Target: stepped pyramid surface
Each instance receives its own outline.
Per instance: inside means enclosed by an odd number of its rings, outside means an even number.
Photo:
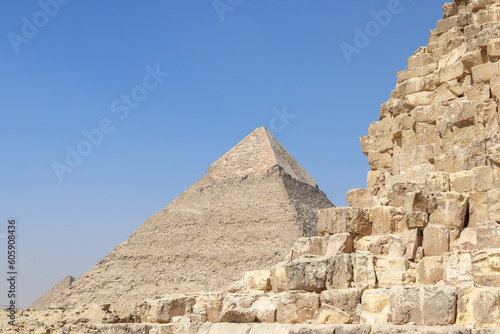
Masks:
[[[53,301],[53,300],[70,288],[75,280],[72,276],[68,276],[62,280],[42,296],[30,305],[29,308],[35,310],[48,308]]]
[[[297,237],[316,235],[316,213],[319,209],[331,207],[331,203],[318,188],[315,181],[272,135],[267,129],[260,127],[253,132],[210,167],[208,173],[162,210],[151,217],[133,233],[124,243],[120,244],[93,268],[79,278],[70,289],[56,299],[52,306],[73,306],[91,302],[106,303],[131,307],[145,299],[168,293],[222,289],[236,279],[245,268],[266,268],[284,256]]]
[[[500,0],[457,0],[444,5],[444,17],[431,32],[427,46],[419,48],[408,60],[408,68],[398,73],[396,86],[388,101],[381,106],[379,120],[369,126],[367,135],[361,138],[362,150],[367,155],[371,169],[367,176],[367,188],[350,190],[347,194],[348,207],[332,207],[319,210],[317,217],[317,236],[300,237],[293,245],[290,253],[279,262],[262,271],[248,266],[241,277],[223,292],[168,295],[143,301],[128,318],[114,311],[92,318],[90,326],[73,325],[75,329],[108,333],[196,333],[221,334],[225,333],[264,334],[417,333],[500,334],[500,131]],[[231,158],[219,161],[213,168],[222,175],[229,175],[230,165],[236,165]],[[295,172],[296,183],[312,185],[294,164],[281,162]],[[259,159],[252,171],[257,171],[269,164],[268,159]],[[101,324],[111,316],[120,321],[134,324]],[[245,156],[247,151],[243,145],[235,151]],[[63,320],[71,316],[58,315]],[[55,322],[47,320],[47,326]]]

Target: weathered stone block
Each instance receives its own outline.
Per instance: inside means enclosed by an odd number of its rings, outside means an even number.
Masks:
[[[477,240],[479,249],[494,248],[500,248],[500,224],[494,221],[489,221],[486,220],[482,221],[478,221],[477,226]]]
[[[490,288],[472,288],[460,290],[459,293],[457,307],[457,324],[464,326],[473,326],[487,328],[496,327],[500,327],[500,288]]]
[[[438,326],[446,326],[455,322],[456,308],[456,290],[454,287],[440,286],[411,286],[403,287],[397,286],[390,289],[391,310],[392,320],[394,324],[406,324],[412,322],[417,325]]]
[[[426,212],[411,212],[405,214],[405,222],[408,229],[420,228],[424,228],[427,226],[428,220],[428,213]]]
[[[337,234],[338,233],[348,233],[364,235],[369,235],[372,231],[371,224],[369,218],[369,210],[365,208],[341,207],[337,207],[318,211],[318,232],[323,233]]]
[[[469,222],[468,226],[474,228],[478,226],[478,222],[484,220],[488,220],[489,215],[488,214],[487,198],[488,199],[487,193],[471,193],[469,199]]]
[[[495,58],[500,57],[500,39],[496,38],[492,39],[491,39],[488,44],[487,49],[488,56],[491,58]]]
[[[243,279],[247,284],[248,290],[262,290],[264,291],[271,290],[270,281],[269,283],[270,275],[270,270],[258,270],[256,271],[248,271],[243,274]]]
[[[346,199],[348,203],[351,207],[368,208],[369,208],[373,207],[374,203],[374,197],[371,193],[369,189],[365,189],[360,188],[356,189],[349,190],[346,196]]]
[[[475,182],[475,172],[468,170],[470,171],[462,171],[455,173],[450,173],[450,179],[451,191],[460,192],[458,193],[472,192],[474,188]]]
[[[319,292],[326,289],[325,283],[328,271],[331,271],[331,261],[329,257],[320,257],[316,258],[303,258],[294,260],[289,262],[285,265],[286,285],[290,290],[297,290],[314,291]]]
[[[390,305],[390,289],[368,289],[363,292],[361,299],[361,303],[363,311],[366,311],[372,313],[382,313],[384,309]]]
[[[222,293],[214,292],[209,292],[207,293],[200,293],[196,298],[196,302],[192,308],[194,313],[198,313],[194,311],[199,310],[198,314],[205,316],[207,318],[203,321],[214,322],[218,322],[220,318],[220,313],[222,309],[223,295]]]
[[[468,211],[468,198],[457,192],[448,192],[444,193],[436,193],[429,197],[428,206],[429,214],[429,225],[444,225],[458,228],[462,228],[465,222],[465,217]]]
[[[450,190],[450,181],[449,174],[445,172],[436,172],[434,173],[430,173],[425,176],[425,180],[426,188],[431,192],[446,192]]]
[[[425,256],[440,256],[442,253],[449,252],[450,248],[450,235],[448,226],[436,225],[429,225],[423,230],[423,235],[422,248],[423,246]]]
[[[329,270],[327,274],[326,281],[326,289],[344,289],[351,288],[352,283],[353,279],[353,267],[352,263],[351,254],[341,254],[336,256],[330,257],[330,265],[331,271]]]
[[[398,231],[402,221],[404,217],[401,209],[396,207],[388,206],[378,206],[370,209],[370,220],[372,224],[372,234],[392,234]]]
[[[288,292],[282,292],[278,305],[276,317],[278,322],[283,323],[302,323],[309,319],[313,319],[315,312],[320,308],[320,301],[319,294],[313,293],[308,293],[293,291]]]
[[[492,189],[487,192],[487,203],[489,219],[498,222],[500,222],[500,188],[494,188],[496,189]]]
[[[481,286],[500,287],[500,248],[492,248],[488,249],[473,251],[472,258],[473,274],[474,282],[476,286]]]
[[[273,292],[276,293],[289,290],[289,288],[287,284],[288,279],[287,279],[285,267],[288,263],[289,262],[280,262],[275,265],[271,267],[270,274],[270,282],[272,289]]]
[[[458,250],[473,250],[477,248],[477,229],[475,228],[466,228],[462,231],[461,231],[459,239],[456,242],[455,248]]]
[[[374,256],[368,252],[358,252],[352,256],[353,264],[353,287],[362,289],[369,288],[375,288],[376,284],[375,264],[374,260]]]
[[[361,297],[362,289],[357,289],[354,288],[350,289],[342,289],[328,290],[321,292],[320,300],[322,305],[329,305],[334,307],[346,313],[349,317],[348,321],[353,322],[359,322],[359,315],[356,314],[357,308],[361,301]]]
[[[328,239],[325,254],[327,256],[334,256],[343,253],[351,253],[353,250],[353,239],[351,233],[340,233],[332,235]]]
[[[474,285],[473,278],[472,253],[464,251],[459,252],[455,251],[455,252],[443,254],[443,265],[445,269],[445,280],[446,284],[454,286],[470,286]]]
[[[472,69],[472,73],[474,82],[485,82],[485,83],[489,82],[493,75],[498,74],[500,69],[499,64],[498,62],[493,63],[489,62],[476,66],[475,65]]]
[[[410,262],[406,258],[400,257],[395,257],[381,256],[376,258],[375,266],[375,270],[377,278],[378,286],[381,288],[389,288],[393,286],[408,285],[416,279],[408,272],[410,266]]]
[[[174,316],[182,316],[188,313],[190,313],[192,308],[195,303],[195,299],[196,298],[184,295],[178,294],[164,297],[160,299],[147,299],[137,307],[137,311],[142,322],[165,323],[170,322]]]
[[[325,242],[326,244],[325,237],[313,237],[309,238],[300,238],[296,240],[292,247],[290,258],[287,260],[292,260],[301,256],[305,254],[312,255],[324,255],[326,247]]]
[[[435,285],[440,281],[444,280],[444,267],[442,257],[438,256],[426,256],[418,263],[417,268],[417,283],[423,285]]]

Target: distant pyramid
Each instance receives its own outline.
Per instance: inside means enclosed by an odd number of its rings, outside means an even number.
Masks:
[[[110,303],[129,309],[146,298],[169,293],[226,289],[245,270],[266,269],[284,257],[297,237],[316,235],[316,215],[318,210],[333,206],[324,193],[318,189],[317,183],[274,137],[267,129],[262,127],[257,129],[212,165],[204,177],[196,182],[161,211],[151,217],[93,268],[79,278],[52,306],[67,307],[91,302]]]
[[[53,287],[41,297],[31,304],[27,309],[34,310],[39,310],[46,309],[52,303],[53,303],[55,298],[56,298],[65,292],[70,288],[72,284],[75,280],[72,276],[67,276],[57,284]]]

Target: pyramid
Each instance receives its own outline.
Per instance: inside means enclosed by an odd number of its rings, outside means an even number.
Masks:
[[[65,291],[69,289],[75,280],[72,276],[67,276],[57,284],[53,287],[41,297],[31,304],[27,309],[34,310],[39,310],[47,308],[53,302],[54,298],[56,298],[60,295]]]
[[[70,307],[88,303],[110,303],[128,309],[147,298],[172,293],[225,289],[246,269],[265,269],[285,256],[293,243],[299,237],[316,235],[316,215],[318,210],[333,206],[314,180],[266,128],[262,127],[255,130],[210,167],[206,175],[187,189],[166,207],[148,219],[124,242],[120,244],[94,267],[77,279],[70,288],[53,299],[52,307]]]

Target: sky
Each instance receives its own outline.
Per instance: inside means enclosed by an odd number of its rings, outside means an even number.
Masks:
[[[0,2],[0,147],[0,304],[7,304],[7,228],[9,219],[16,218],[16,300],[18,307],[26,307],[67,275],[77,278],[101,260],[148,218],[160,210],[207,172],[209,166],[257,127],[266,126],[316,180],[335,206],[346,206],[347,190],[366,187],[367,157],[362,153],[359,137],[364,136],[370,123],[378,120],[380,105],[387,100],[396,83],[396,73],[407,67],[407,58],[428,41],[429,32],[442,17],[442,2],[434,0],[327,1],[323,0],[218,0],[214,1],[48,0],[33,1],[22,0]]]

